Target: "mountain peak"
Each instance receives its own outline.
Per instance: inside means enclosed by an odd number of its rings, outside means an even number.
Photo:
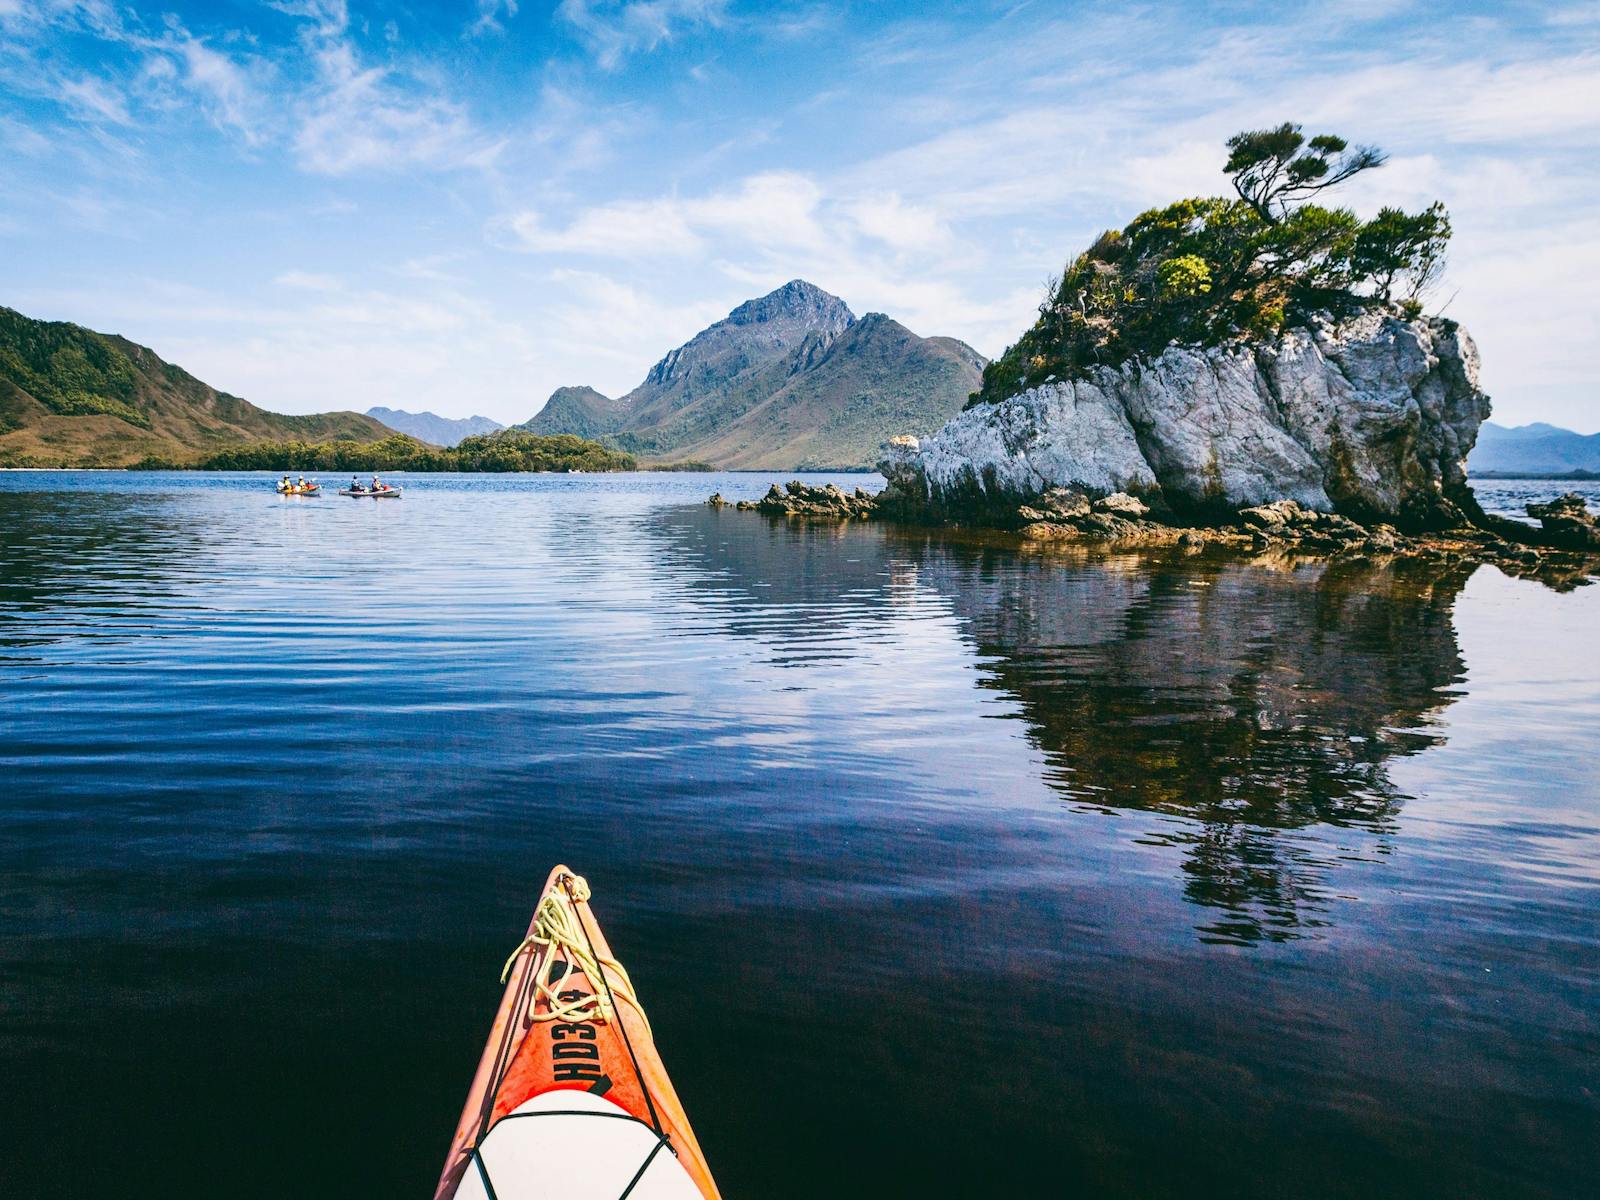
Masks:
[[[373,406],[365,414],[393,430],[432,444],[448,447],[457,446],[465,437],[491,433],[504,427],[500,423],[479,415],[463,418],[445,418],[429,411],[413,412]]]
[[[667,461],[700,460],[733,467],[769,466],[778,469],[870,464],[884,439],[895,433],[932,433],[958,412],[982,377],[983,357],[952,338],[924,339],[881,312],[857,319],[841,299],[798,278],[745,303],[659,360],[638,387],[614,402],[577,388],[560,390],[529,425],[547,433],[568,432],[599,438],[639,456]]]
[[[609,404],[614,401],[589,385],[566,385],[557,388],[548,399],[547,403],[564,401],[579,400]]]
[[[804,280],[794,279],[762,297],[745,302],[732,311],[726,321],[733,325],[748,325],[783,319],[797,320],[811,327],[837,333],[854,322],[855,317],[843,300]]]

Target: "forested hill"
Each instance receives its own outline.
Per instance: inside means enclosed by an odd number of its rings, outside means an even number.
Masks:
[[[274,441],[379,440],[392,432],[374,419],[352,412],[289,416],[268,412],[238,397],[220,392],[144,347],[119,336],[98,333],[71,323],[39,321],[0,305],[0,466],[128,466],[152,460],[185,465],[240,443]]]

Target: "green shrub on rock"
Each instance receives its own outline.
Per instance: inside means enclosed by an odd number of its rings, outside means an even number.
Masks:
[[[1286,124],[1273,129],[1243,133],[1230,140],[1227,169],[1238,197],[1195,197],[1144,212],[1122,230],[1105,232],[1050,285],[1034,326],[987,367],[969,404],[998,401],[1053,378],[1072,378],[1100,366],[1115,366],[1133,356],[1153,356],[1170,344],[1217,345],[1230,339],[1269,337],[1288,324],[1319,312],[1341,318],[1370,305],[1398,305],[1402,314],[1419,312],[1421,296],[1437,281],[1450,231],[1448,216],[1438,203],[1415,215],[1387,207],[1366,223],[1348,209],[1322,207],[1309,198],[1385,161],[1377,149],[1349,146],[1332,134],[1305,139],[1297,126]]]

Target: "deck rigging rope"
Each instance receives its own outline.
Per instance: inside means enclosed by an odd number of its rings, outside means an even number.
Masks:
[[[508,979],[520,955],[529,950],[547,946],[552,952],[534,974],[531,1010],[537,1010],[537,998],[543,996],[548,1006],[547,1012],[529,1011],[528,1020],[578,1022],[594,1019],[603,1022],[616,1022],[615,1001],[620,1000],[630,1005],[644,1024],[647,1033],[651,1032],[649,1020],[633,991],[633,985],[624,967],[615,958],[599,956],[574,906],[591,898],[589,886],[581,876],[564,877],[565,895],[553,889],[542,898],[531,931],[507,959],[501,974],[502,983]],[[593,994],[568,1000],[560,999],[561,983],[575,968],[593,983],[600,982]],[[553,986],[549,977],[548,964],[558,950],[570,967]]]

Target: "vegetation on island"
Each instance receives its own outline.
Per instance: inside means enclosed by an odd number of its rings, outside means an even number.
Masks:
[[[633,470],[637,466],[632,456],[572,435],[538,435],[514,428],[468,437],[453,448],[434,447],[401,433],[377,441],[365,442],[338,440],[316,443],[293,441],[248,443],[219,452],[191,465],[217,470],[273,470],[330,472],[405,471],[440,472],[600,472]]]
[[[1106,231],[1049,286],[1035,325],[983,371],[982,385],[967,404],[995,402],[1054,378],[1070,378],[1177,344],[1218,345],[1234,338],[1268,337],[1284,327],[1320,313],[1340,318],[1376,305],[1410,316],[1421,315],[1423,296],[1439,279],[1451,230],[1447,212],[1438,202],[1415,214],[1387,206],[1366,222],[1350,210],[1314,203],[1323,192],[1385,162],[1384,153],[1326,134],[1306,138],[1298,125],[1286,123],[1273,129],[1243,132],[1229,139],[1226,168],[1235,196],[1189,198],[1142,214],[1122,230]]]

